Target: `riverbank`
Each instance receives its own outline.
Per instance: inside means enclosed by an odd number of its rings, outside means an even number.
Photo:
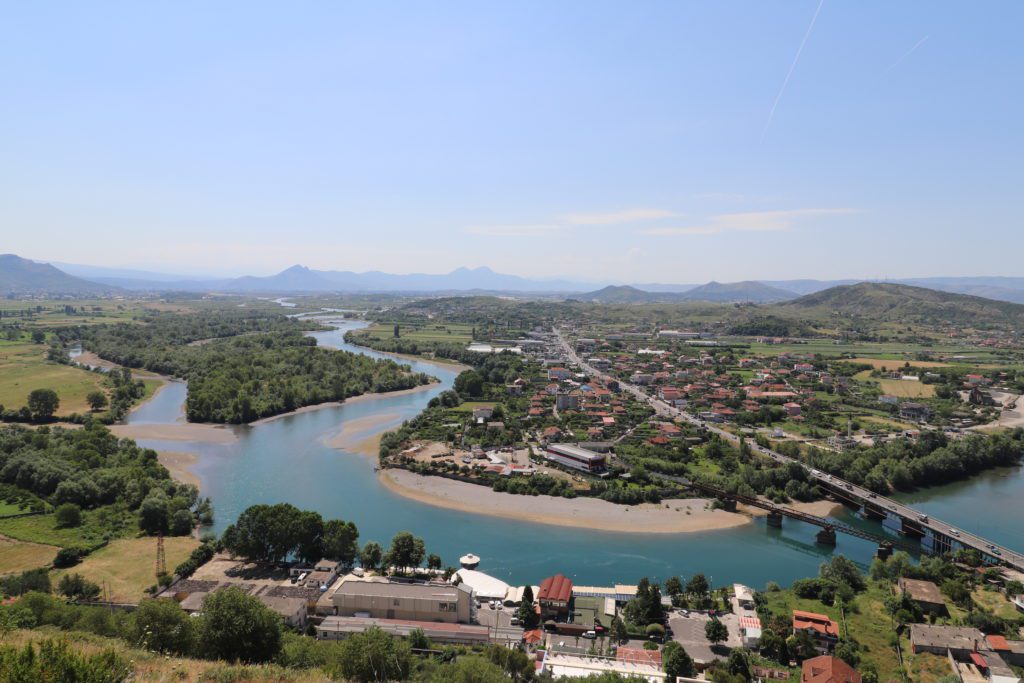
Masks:
[[[158,451],[158,460],[169,472],[172,478],[180,482],[193,485],[199,488],[200,484],[200,478],[190,469],[198,461],[198,457],[195,453],[180,451]]]
[[[381,470],[378,479],[382,485],[395,494],[427,504],[469,513],[493,516],[533,523],[616,532],[651,533],[686,533],[738,527],[749,523],[751,519],[748,515],[711,509],[706,499],[680,499],[666,500],[661,503],[625,506],[594,498],[579,498],[571,499],[549,496],[528,496],[496,492],[484,486],[433,476],[424,476],[404,470]]]

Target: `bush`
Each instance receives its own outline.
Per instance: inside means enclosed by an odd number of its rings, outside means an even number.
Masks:
[[[55,557],[53,564],[54,568],[65,568],[74,566],[80,562],[82,558],[88,554],[88,550],[83,548],[73,547],[66,547],[59,550]]]
[[[85,579],[81,574],[76,573],[74,574],[67,574],[63,576],[58,584],[58,589],[59,593],[73,600],[94,600],[100,595],[100,587],[96,584]]]
[[[110,649],[92,655],[82,654],[71,650],[66,642],[49,639],[39,643],[38,647],[30,642],[21,648],[10,646],[0,647],[0,683],[20,683],[24,681],[80,681],[84,683],[119,683],[128,679],[132,672],[131,665]]]
[[[58,506],[55,511],[56,524],[58,528],[74,528],[81,525],[81,508],[77,505],[73,503],[65,503]]]

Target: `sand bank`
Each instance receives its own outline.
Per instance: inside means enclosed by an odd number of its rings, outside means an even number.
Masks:
[[[343,449],[361,452],[360,447],[364,442],[370,441],[376,438],[379,444],[380,432],[379,428],[370,438],[360,437],[360,435],[394,421],[401,417],[397,412],[388,414],[372,415],[347,421],[343,425],[341,430],[335,435],[326,439],[326,444],[332,448]]]
[[[220,425],[187,423],[182,422],[171,424],[149,424],[113,425],[109,428],[117,437],[138,440],[192,441],[217,444],[233,443],[238,439],[233,431],[227,427]]]
[[[810,502],[789,502],[784,506],[807,514],[823,517],[828,517],[844,506],[841,504],[831,500],[821,500]],[[746,514],[756,517],[767,516],[767,511],[759,508],[755,508],[743,505],[737,506]]]
[[[194,453],[177,451],[158,451],[158,460],[169,472],[174,479],[180,482],[193,485],[198,488],[200,485],[199,477],[190,469],[197,461],[197,455]]]
[[[259,426],[283,418],[303,413],[317,410],[384,398],[400,396],[417,393],[431,389],[435,386],[436,382],[407,389],[389,392],[364,394],[346,399],[342,402],[332,401],[302,407],[292,411],[264,418],[251,422],[248,426]]]
[[[701,499],[666,500],[661,503],[624,506],[593,498],[568,499],[549,496],[527,496],[495,492],[484,486],[393,469],[380,471],[380,483],[394,493],[428,504],[475,514],[484,514],[535,523],[618,532],[665,533],[683,533],[736,527],[750,522],[750,517],[742,514],[707,509],[708,501]]]

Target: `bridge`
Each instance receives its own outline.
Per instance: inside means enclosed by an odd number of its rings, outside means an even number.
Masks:
[[[889,518],[899,525],[899,533],[906,538],[925,542],[920,546],[928,552],[943,553],[961,548],[977,550],[986,563],[1005,566],[1024,572],[1024,554],[993,542],[976,534],[961,530],[946,522],[836,476],[813,469],[800,461],[755,443],[747,442],[751,450],[780,464],[795,463],[806,470],[810,479],[837,499],[863,510],[864,517],[882,522]],[[601,372],[581,360],[557,327],[554,332],[567,358],[593,376],[618,382],[621,389],[648,403],[659,416],[682,419],[706,432],[714,434],[738,446],[741,437],[687,413],[645,392],[639,387]]]

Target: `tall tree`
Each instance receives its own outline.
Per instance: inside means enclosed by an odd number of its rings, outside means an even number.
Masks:
[[[29,393],[27,400],[27,406],[32,416],[35,421],[44,421],[50,419],[56,412],[59,407],[60,402],[57,392],[51,389],[36,389]]]
[[[391,545],[385,557],[385,563],[389,566],[404,570],[405,569],[419,567],[422,563],[426,554],[424,541],[406,530],[398,533],[393,537]]]
[[[233,662],[263,662],[273,660],[280,650],[282,642],[282,626],[280,617],[257,599],[237,587],[232,586],[208,594],[203,602],[203,615],[200,628],[200,641],[209,656]]]
[[[523,628],[529,630],[537,627],[539,623],[539,616],[536,610],[533,591],[531,586],[525,585],[522,600],[518,608],[517,615],[522,623]]]
[[[680,644],[674,641],[670,641],[663,647],[662,660],[664,669],[666,674],[672,682],[677,677],[693,677],[694,673],[694,662],[692,658]]]
[[[359,556],[361,567],[372,570],[380,566],[383,556],[383,551],[380,545],[374,541],[370,541],[363,546]]]
[[[329,520],[324,524],[323,541],[323,553],[325,557],[350,565],[354,562],[359,550],[358,541],[359,533],[355,523],[341,520]]]

